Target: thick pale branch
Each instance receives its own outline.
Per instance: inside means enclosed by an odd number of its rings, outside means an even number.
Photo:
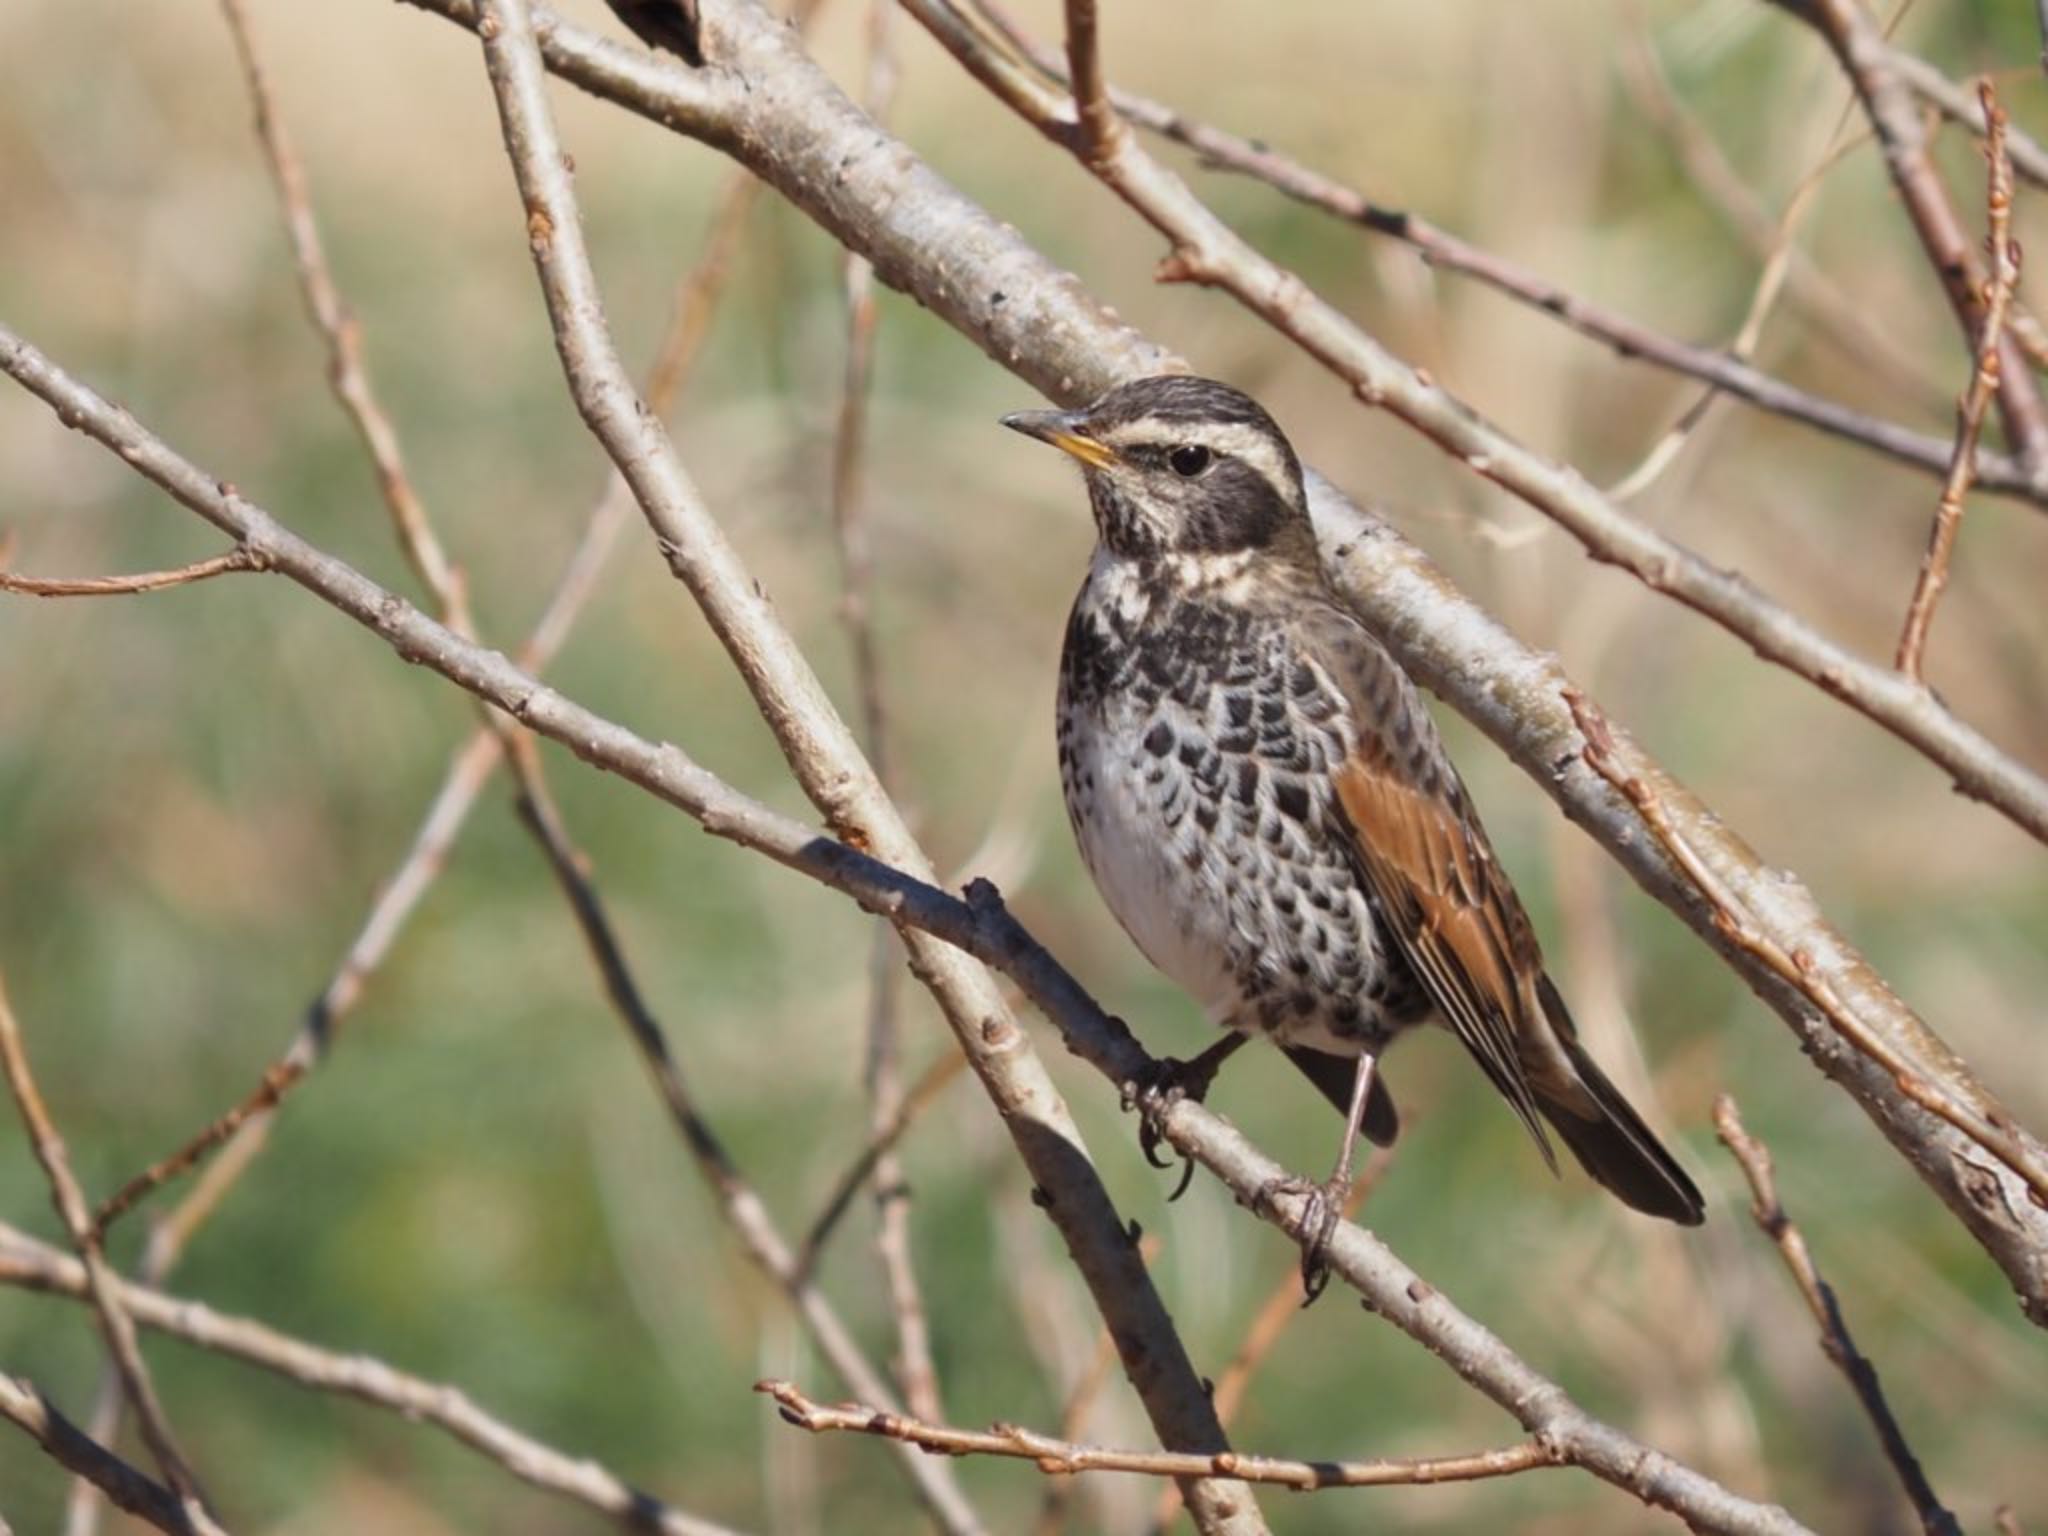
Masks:
[[[815,1403],[791,1382],[767,1379],[755,1388],[776,1400],[786,1421],[809,1432],[856,1432],[911,1443],[928,1451],[951,1456],[984,1455],[1032,1461],[1047,1476],[1062,1477],[1089,1472],[1119,1472],[1169,1478],[1208,1475],[1227,1476],[1304,1491],[1472,1481],[1561,1466],[1561,1460],[1542,1443],[1525,1443],[1496,1450],[1449,1457],[1376,1459],[1368,1461],[1307,1461],[1225,1452],[1210,1456],[1120,1450],[1077,1443],[1013,1425],[998,1425],[987,1431],[972,1431],[922,1421],[859,1404],[825,1405]]]
[[[1156,1063],[1008,914],[989,887],[971,887],[967,903],[946,895],[923,879],[793,821],[724,784],[670,744],[655,744],[591,713],[494,653],[463,639],[337,559],[308,545],[238,493],[188,462],[22,342],[0,329],[0,367],[53,406],[60,419],[100,441],[182,504],[253,547],[273,569],[378,634],[401,656],[436,671],[593,764],[622,776],[691,816],[713,834],[736,841],[852,897],[864,908],[1003,971],[1060,1028],[1068,1046],[1115,1083],[1150,1082]],[[1592,1416],[1362,1230],[1344,1223],[1328,1244],[1332,1270],[1390,1319],[1568,1460],[1705,1530],[1789,1535],[1805,1529],[1782,1510],[1742,1498]],[[1170,1143],[1219,1175],[1240,1201],[1299,1242],[1309,1229],[1305,1203],[1293,1197],[1263,1198],[1287,1172],[1204,1106],[1141,1093]],[[980,1045],[1013,1057],[1029,1048],[1016,1023],[989,1016]],[[1041,1188],[1055,1216],[1076,1191],[1069,1181]],[[1117,1241],[1142,1276],[1137,1247],[1120,1228]],[[1100,1255],[1075,1255],[1084,1267]]]
[[[1914,1061],[1871,1028],[1825,974],[1800,952],[1784,950],[1770,937],[1748,903],[1693,848],[1676,818],[1649,783],[1628,773],[1619,763],[1614,735],[1595,707],[1579,693],[1566,696],[1586,741],[1583,759],[1634,805],[1674,863],[1683,870],[1712,909],[1724,934],[1769,967],[1784,983],[1795,987],[1828,1019],[1840,1037],[1890,1077],[1902,1095],[1955,1128],[2025,1184],[2036,1204],[2048,1209],[2048,1161],[2003,1113],[1986,1114],[1948,1092],[1937,1069]]]

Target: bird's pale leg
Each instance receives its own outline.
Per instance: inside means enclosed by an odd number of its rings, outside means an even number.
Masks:
[[[1162,1170],[1172,1165],[1157,1155],[1161,1140],[1157,1116],[1183,1100],[1203,1101],[1218,1070],[1250,1037],[1233,1030],[1193,1059],[1160,1058],[1146,1081],[1124,1085],[1124,1108],[1138,1107],[1141,1112],[1140,1147],[1149,1163]],[[1193,1161],[1183,1158],[1183,1176],[1169,1200],[1177,1200],[1192,1181]]]
[[[1376,1069],[1376,1055],[1365,1050],[1358,1059],[1338,1160],[1330,1178],[1320,1185],[1300,1179],[1278,1179],[1261,1192],[1264,1197],[1283,1192],[1305,1195],[1308,1202],[1304,1223],[1311,1235],[1303,1242],[1302,1269],[1305,1307],[1319,1297],[1328,1282],[1328,1267],[1324,1254],[1348,1200],[1353,1178],[1352,1164]]]

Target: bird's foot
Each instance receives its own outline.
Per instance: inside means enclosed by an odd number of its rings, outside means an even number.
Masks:
[[[1282,1196],[1305,1200],[1301,1226],[1303,1232],[1301,1264],[1304,1309],[1315,1302],[1325,1290],[1329,1279],[1328,1248],[1349,1197],[1352,1181],[1347,1172],[1341,1172],[1320,1183],[1300,1176],[1287,1176],[1271,1180],[1261,1187],[1254,1201],[1254,1209],[1268,1209]]]
[[[1191,1060],[1159,1058],[1145,1074],[1122,1085],[1122,1108],[1140,1112],[1139,1146],[1149,1164],[1162,1170],[1172,1167],[1172,1160],[1158,1155],[1165,1140],[1163,1125],[1165,1115],[1183,1101],[1203,1102],[1223,1061],[1244,1041],[1242,1036],[1231,1036]],[[1192,1160],[1181,1154],[1182,1175],[1168,1202],[1178,1200],[1190,1184],[1195,1166]]]

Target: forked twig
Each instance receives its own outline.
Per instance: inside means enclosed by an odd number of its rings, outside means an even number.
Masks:
[[[1752,1192],[1752,1215],[1758,1227],[1775,1243],[1820,1331],[1823,1353],[1843,1373],[1877,1433],[1884,1452],[1909,1497],[1928,1536],[1962,1536],[1957,1520],[1936,1495],[1885,1399],[1874,1365],[1856,1348],[1834,1292],[1819,1273],[1804,1238],[1782,1206],[1776,1190],[1769,1149],[1745,1130],[1732,1095],[1718,1095],[1713,1112],[1717,1136],[1739,1163]]]

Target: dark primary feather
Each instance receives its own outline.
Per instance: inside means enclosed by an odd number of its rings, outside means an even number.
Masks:
[[[674,52],[693,68],[705,63],[701,47],[701,27],[697,0],[605,0],[610,9],[644,44]]]

